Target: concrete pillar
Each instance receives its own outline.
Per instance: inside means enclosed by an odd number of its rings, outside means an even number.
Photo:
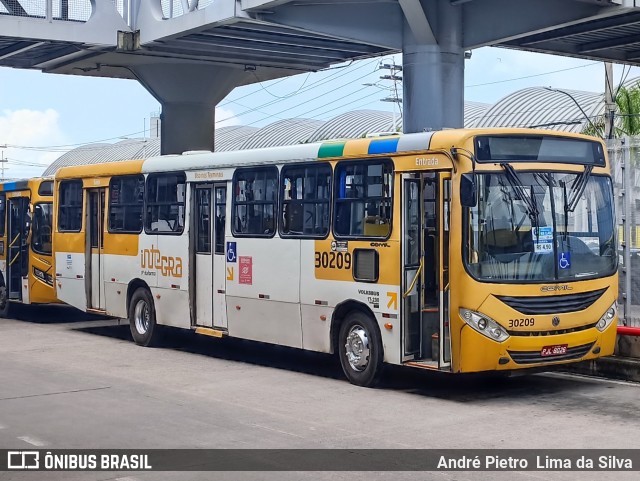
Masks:
[[[415,41],[415,37],[406,23],[403,46],[403,129],[405,133],[451,128],[459,128],[464,126],[464,51],[462,47],[462,10],[460,6],[452,5],[447,2],[423,2],[432,29],[436,44],[420,44]]]
[[[193,64],[155,64],[130,67],[141,83],[162,105],[161,120],[161,154],[178,154],[188,150],[214,150],[215,106],[222,99],[235,87],[255,80],[255,76],[239,68]]]

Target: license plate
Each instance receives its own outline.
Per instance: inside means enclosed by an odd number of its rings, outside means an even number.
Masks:
[[[552,356],[561,355],[566,354],[568,345],[566,343],[562,345],[558,345],[546,346],[541,349],[541,357]]]

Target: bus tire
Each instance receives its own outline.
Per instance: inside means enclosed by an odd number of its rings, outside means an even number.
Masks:
[[[158,327],[156,321],[155,309],[152,295],[147,288],[142,287],[137,289],[132,296],[129,307],[129,320],[131,333],[135,343],[141,346],[149,347],[154,345],[158,338]]]
[[[0,288],[0,317],[5,318],[9,318],[11,309],[11,303],[8,298],[8,294],[6,286],[3,284]]]
[[[346,376],[351,383],[364,387],[373,387],[379,379],[382,371],[383,357],[383,350],[381,338],[378,328],[374,320],[368,315],[360,311],[351,311],[341,325],[338,338],[339,344],[339,356],[342,368]]]

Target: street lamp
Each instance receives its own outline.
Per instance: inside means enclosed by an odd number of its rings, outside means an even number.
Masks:
[[[548,91],[561,93],[569,97],[575,104],[594,130],[594,132],[597,132],[597,129],[589,117],[583,109],[578,102],[572,95],[565,91],[557,89],[550,87],[543,87]]]

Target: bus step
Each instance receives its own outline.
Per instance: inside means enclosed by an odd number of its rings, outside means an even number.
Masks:
[[[427,360],[421,360],[417,361],[411,361],[403,363],[404,365],[423,369],[438,370],[439,368],[438,363],[437,361]]]
[[[223,330],[218,329],[214,329],[206,327],[196,327],[195,332],[198,334],[200,334],[213,337],[220,338],[221,338],[229,333],[228,332]]]
[[[86,308],[86,312],[89,313],[103,315],[107,314],[105,309],[90,308]]]

